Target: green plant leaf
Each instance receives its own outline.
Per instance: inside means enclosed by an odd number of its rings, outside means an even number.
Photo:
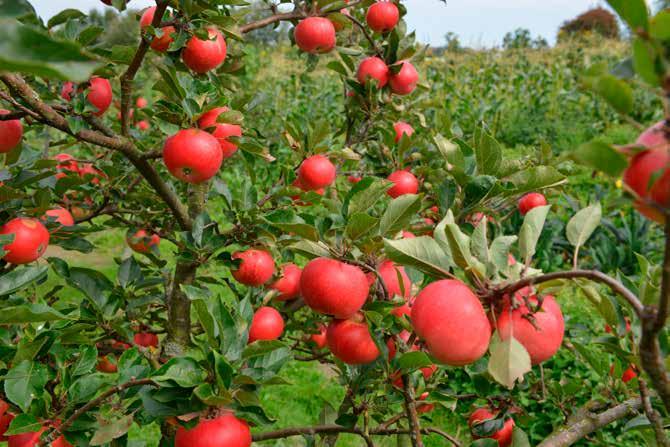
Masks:
[[[528,264],[535,253],[536,246],[540,236],[548,213],[551,208],[551,205],[545,205],[547,206],[537,207],[529,211],[526,215],[519,234],[519,247],[521,255],[524,259],[526,264]]]
[[[513,336],[501,341],[496,331],[491,338],[490,355],[488,366],[488,371],[495,380],[506,387],[512,389],[517,381],[521,382],[525,374],[531,370],[531,362],[529,354],[524,347]]]
[[[649,25],[648,20],[648,8],[645,0],[606,0],[609,4],[629,26],[634,33],[638,32],[638,29],[647,30]]]
[[[598,140],[595,140],[582,144],[576,151],[572,152],[571,157],[578,162],[593,169],[603,172],[608,175],[614,177],[619,177],[628,164],[626,158],[609,144]]]
[[[600,224],[602,215],[601,207],[599,203],[597,203],[583,209],[578,212],[571,218],[566,227],[566,235],[568,240],[575,248],[575,253],[574,258],[577,259],[580,247],[587,241]]]
[[[665,9],[659,12],[652,19],[650,23],[650,35],[654,38],[660,40],[670,40],[670,10]]]
[[[45,392],[44,387],[50,378],[49,372],[45,366],[39,363],[27,360],[24,360],[11,368],[4,377],[4,388],[5,394],[9,400],[21,408],[24,412],[28,412],[33,399],[37,398]]]
[[[71,19],[75,19],[79,18],[86,17],[86,15],[80,11],[76,9],[65,9],[48,20],[47,27],[50,29],[56,26],[64,23]]]
[[[514,426],[513,431],[512,439],[512,443],[511,447],[531,447],[531,445],[527,435],[522,429],[517,426]]]
[[[356,241],[360,238],[366,235],[376,228],[380,220],[365,213],[355,213],[349,217],[345,231],[347,235],[352,241]]]
[[[13,418],[7,430],[3,435],[7,436],[39,431],[42,427],[42,425],[38,419],[34,415],[22,413]]]
[[[48,266],[30,266],[28,267],[18,268],[0,276],[0,296],[11,294],[36,281],[41,279],[46,276],[48,270]]]
[[[22,305],[12,306],[0,309],[0,324],[17,324],[63,320],[67,319],[68,317],[54,309],[44,304],[26,304]]]
[[[491,175],[493,176],[497,174],[502,161],[502,148],[499,142],[492,136],[482,129],[480,132],[479,139],[475,144],[474,148],[477,164],[477,173],[480,175]]]
[[[380,220],[380,235],[385,236],[396,233],[407,226],[413,217],[417,215],[421,207],[421,196],[412,194],[405,194],[392,200]]]
[[[661,75],[664,70],[660,61],[660,56],[656,48],[649,42],[637,36],[633,41],[633,62],[635,70],[643,80],[653,86],[661,86]]]
[[[550,166],[536,166],[520,171],[516,172],[505,179],[513,184],[515,188],[509,195],[525,194],[524,193],[557,186],[567,181],[566,177],[559,172],[554,168]]]
[[[435,278],[445,278],[450,277],[449,270],[452,266],[440,245],[434,239],[423,236],[411,239],[402,239],[396,240],[384,239],[384,247],[387,257],[393,261],[401,265],[413,267]]]
[[[0,18],[13,18],[22,17],[31,14],[35,14],[35,11],[31,4],[26,0],[0,0]]]
[[[419,351],[413,351],[402,354],[398,359],[398,366],[403,369],[412,370],[420,368],[425,367],[431,366],[433,363],[430,358],[426,353]]]
[[[132,425],[133,421],[133,415],[130,414],[115,420],[111,420],[102,417],[98,419],[97,429],[90,441],[90,446],[97,446],[106,444],[126,434]]]

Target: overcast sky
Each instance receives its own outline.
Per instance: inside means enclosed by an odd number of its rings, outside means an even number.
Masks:
[[[477,47],[499,45],[505,33],[520,27],[529,29],[534,37],[540,35],[552,43],[555,41],[556,31],[563,22],[590,8],[605,3],[601,0],[447,0],[447,5],[437,0],[403,0],[408,10],[407,21],[411,29],[417,30],[417,35],[420,41],[436,45],[443,44],[445,34],[450,31],[456,33],[465,45]],[[105,7],[99,0],[30,0],[42,17],[46,19],[63,9],[75,7],[85,12],[91,9]],[[130,0],[130,6],[137,9],[155,4],[155,0]]]

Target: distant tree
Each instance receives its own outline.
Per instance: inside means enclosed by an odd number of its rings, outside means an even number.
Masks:
[[[537,48],[544,48],[548,46],[548,42],[543,37],[539,36],[533,39],[530,30],[522,28],[519,28],[512,32],[508,32],[503,39],[503,49],[514,49]]]
[[[454,32],[449,32],[445,34],[445,38],[446,44],[444,48],[445,51],[450,52],[458,53],[464,51],[459,38]]]
[[[620,35],[619,24],[615,16],[609,11],[603,8],[595,8],[581,14],[574,19],[565,22],[560,28],[558,38],[560,40],[566,37],[587,32],[599,34],[607,38],[618,39]],[[668,2],[668,0],[663,1]]]

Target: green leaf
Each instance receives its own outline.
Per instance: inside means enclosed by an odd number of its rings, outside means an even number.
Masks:
[[[633,41],[633,62],[635,70],[643,80],[653,86],[661,86],[661,74],[664,69],[660,63],[660,57],[656,48],[649,42],[637,36]]]
[[[609,144],[598,140],[595,140],[582,144],[576,151],[572,152],[571,157],[580,163],[596,170],[601,171],[610,176],[615,177],[619,177],[628,164],[626,158]]]
[[[207,377],[207,372],[203,369],[198,364],[194,359],[186,357],[172,358],[158,370],[152,378],[158,383],[169,385],[169,382],[174,382],[178,385],[185,388],[194,387],[206,381]]]
[[[670,10],[661,10],[651,21],[650,26],[650,35],[654,38],[660,40],[670,40]]]
[[[599,203],[597,203],[583,209],[578,212],[571,218],[566,227],[566,233],[568,241],[575,247],[576,257],[580,247],[587,241],[600,224],[602,215],[601,207]]]
[[[512,439],[512,443],[511,447],[531,447],[531,445],[527,435],[522,429],[517,426],[514,426],[513,431]]]
[[[132,255],[124,260],[119,267],[117,275],[118,280],[120,285],[124,288],[133,283],[139,280],[142,276],[141,269],[139,265]]]
[[[518,240],[518,236],[499,236],[491,243],[490,250],[490,255],[493,265],[500,271],[504,271],[508,269],[508,258],[512,245]]]
[[[87,401],[91,399],[105,387],[111,385],[113,380],[112,375],[104,373],[94,373],[92,374],[82,376],[73,382],[68,391],[69,402],[73,404]]]
[[[519,248],[522,256],[527,264],[528,264],[535,253],[536,246],[540,236],[548,213],[551,208],[551,205],[545,205],[547,206],[537,207],[529,211],[526,215],[519,234]]]
[[[288,247],[291,250],[299,253],[309,258],[324,257],[331,256],[327,246],[321,242],[315,242],[306,240],[302,240],[293,244]]]
[[[387,181],[370,177],[366,177],[356,184],[352,188],[345,198],[343,205],[343,215],[350,215],[361,212],[366,212],[376,204],[380,199],[386,195],[386,191],[390,188],[391,184]]]
[[[50,29],[67,21],[71,19],[76,19],[86,17],[86,15],[80,11],[76,9],[65,9],[59,13],[54,16],[48,21],[47,26]]]
[[[22,413],[13,418],[7,430],[4,434],[6,436],[21,434],[21,433],[36,432],[42,428],[42,424],[34,415]]]
[[[75,377],[89,373],[93,370],[97,363],[98,352],[96,346],[84,346],[80,348],[78,355],[79,356],[72,370],[72,376]]]
[[[413,267],[435,278],[446,278],[450,277],[449,271],[452,266],[448,261],[449,257],[445,255],[444,250],[434,239],[423,236],[418,238],[396,240],[384,239],[384,247],[387,257],[393,261],[401,265]]]
[[[397,361],[400,368],[410,370],[431,366],[433,363],[427,354],[421,351],[412,351],[403,354],[399,357]]]
[[[515,190],[510,193],[513,195],[520,194],[550,187],[554,187],[566,182],[566,177],[559,172],[554,168],[550,166],[537,166],[514,173],[505,179],[514,185]]]
[[[606,0],[609,4],[630,27],[633,33],[637,33],[639,28],[643,30],[647,30],[649,25],[648,20],[648,9],[645,0]]]
[[[345,231],[348,237],[353,241],[355,241],[371,232],[379,223],[379,219],[371,216],[366,213],[355,213],[349,217]]]
[[[513,336],[501,341],[496,331],[491,338],[490,355],[488,366],[488,371],[496,381],[510,389],[512,389],[517,381],[521,382],[525,374],[531,370],[531,362],[529,354],[524,347]]]
[[[28,73],[33,75],[77,82],[83,82],[89,79],[94,71],[103,64],[86,55],[78,44],[72,41],[58,39],[41,30],[20,23],[14,20],[0,20],[0,70],[12,72]]]
[[[126,434],[132,425],[133,421],[133,414],[130,414],[113,421],[103,417],[98,418],[97,428],[93,436],[90,441],[90,446],[97,446],[105,444]]]
[[[68,317],[54,309],[44,304],[27,304],[23,305],[13,306],[2,308],[0,310],[0,324],[19,324],[37,322],[55,321],[68,319]]]
[[[0,18],[13,18],[22,17],[31,14],[35,14],[35,11],[31,4],[26,0],[0,0]]]
[[[407,226],[412,219],[417,215],[421,208],[421,196],[413,194],[405,194],[392,200],[381,218],[380,225],[380,234],[383,236],[396,233]]]
[[[486,263],[491,260],[491,255],[489,251],[487,233],[487,219],[482,219],[473,232],[470,243],[472,252],[479,261]]]
[[[480,132],[479,138],[474,147],[477,165],[477,173],[480,175],[491,175],[493,176],[497,174],[502,160],[502,148],[499,142],[484,130],[482,129]]]
[[[38,280],[39,280],[46,276],[48,268],[47,266],[32,266],[15,269],[4,275],[0,276],[0,296],[11,294]]]
[[[481,439],[475,440],[471,445],[470,447],[499,447],[498,441],[488,438],[483,438]]]
[[[629,114],[633,109],[634,102],[633,95],[633,91],[629,84],[622,80],[610,74],[606,73],[596,77],[589,82],[587,82],[592,90],[601,96],[618,112],[624,114]]]
[[[21,408],[24,412],[28,412],[31,404],[34,399],[40,396],[45,392],[44,387],[49,380],[50,375],[46,367],[40,363],[24,360],[11,368],[4,377],[4,391],[8,399]]]

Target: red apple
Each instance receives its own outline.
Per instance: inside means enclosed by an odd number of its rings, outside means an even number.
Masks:
[[[409,318],[411,315],[411,309],[410,304],[406,303],[404,305],[393,308],[390,312],[393,315],[399,318],[403,316],[407,316]]]
[[[221,166],[223,158],[219,142],[216,138],[204,131],[192,128],[192,129],[181,130],[166,140],[163,149],[163,159],[168,170],[177,178],[183,181],[196,184],[204,182],[215,176]]]
[[[79,167],[78,172],[81,178],[85,178],[90,175],[90,182],[94,185],[100,184],[100,178],[106,178],[107,176],[101,171],[97,169],[90,163],[84,163]]]
[[[487,437],[496,440],[498,443],[499,447],[508,447],[511,445],[514,426],[515,425],[514,420],[510,418],[505,421],[502,429]],[[471,428],[474,426],[496,417],[496,415],[486,408],[479,408],[473,412],[469,418],[468,423]],[[473,434],[474,439],[478,439],[480,438]]]
[[[136,101],[136,104],[137,108],[141,109],[146,107],[148,105],[148,101],[143,97],[138,97]]]
[[[314,54],[325,53],[329,52],[335,47],[336,39],[336,30],[331,21],[326,18],[320,17],[307,17],[299,22],[294,31],[294,36],[297,46],[303,51]]]
[[[405,122],[399,121],[394,124],[394,128],[396,136],[395,137],[395,143],[399,142],[402,138],[403,135],[407,135],[407,137],[412,137],[414,130],[412,126]]]
[[[529,353],[533,366],[549,359],[557,352],[561,345],[564,333],[564,322],[561,310],[553,296],[548,295],[544,297],[541,309],[532,315],[534,322],[529,321],[530,311],[521,297],[518,293],[515,298],[517,309],[512,310],[509,306],[503,310],[497,318],[497,328],[499,336],[504,340],[512,336],[524,346]],[[534,307],[538,301],[534,295],[527,298]]]
[[[370,363],[379,357],[380,353],[376,345],[369,332],[369,328],[365,322],[362,314],[356,313],[348,319],[335,319],[329,325],[327,331],[327,344],[330,350],[334,355],[345,363],[353,365],[366,364]]]
[[[276,340],[281,336],[284,330],[284,321],[280,313],[274,308],[265,306],[258,309],[254,315],[249,330],[248,343],[252,343],[258,340]]]
[[[6,153],[10,151],[20,144],[23,134],[23,129],[21,121],[18,118],[13,120],[0,121],[0,153]],[[0,115],[6,115],[10,113],[8,110],[0,109]]]
[[[362,179],[362,177],[353,175],[349,175],[347,179],[349,183],[354,184],[355,184],[361,181]]]
[[[50,236],[48,231],[39,220],[31,218],[15,218],[4,224],[0,229],[0,235],[5,235],[14,234],[14,240],[2,248],[7,252],[2,259],[13,264],[26,264],[34,261],[41,257],[48,247]]]
[[[126,240],[130,248],[135,251],[139,253],[148,253],[152,251],[152,247],[159,245],[160,241],[160,235],[149,233],[147,230],[141,229],[132,235],[130,231],[126,236]]]
[[[186,66],[196,73],[201,74],[205,73],[218,67],[224,62],[227,52],[227,48],[225,40],[220,31],[213,27],[207,29],[210,40],[202,40],[195,36],[191,37],[182,52],[182,59]]]
[[[294,299],[299,295],[300,283],[300,279],[302,271],[298,266],[292,263],[288,263],[281,267],[281,277],[274,282],[270,287],[280,293],[275,299],[279,301],[288,301]]]
[[[9,413],[4,413],[4,414],[0,416],[0,442],[9,440],[7,439],[9,438],[4,435],[15,416],[13,414]]]
[[[419,187],[419,183],[417,178],[412,173],[405,170],[398,170],[389,175],[388,180],[395,184],[386,193],[393,198],[396,198],[405,194],[417,194]]]
[[[304,267],[300,282],[300,292],[306,304],[315,311],[323,314],[335,316],[336,318],[345,319],[355,314],[361,309],[367,298],[369,291],[368,281],[365,274],[360,268],[330,258],[318,258],[311,261]]]
[[[357,71],[357,78],[359,82],[364,85],[369,78],[377,81],[377,88],[381,89],[388,83],[389,77],[389,69],[385,62],[378,57],[374,56],[365,58],[360,64]]]
[[[238,252],[233,254],[232,258],[241,260],[238,269],[230,271],[234,278],[239,282],[248,286],[259,286],[264,284],[271,279],[274,273],[275,265],[273,258],[267,251],[254,249],[250,249],[243,252]]]
[[[217,122],[218,116],[230,110],[226,107],[217,107],[203,114],[198,121],[198,125],[202,129],[214,128],[211,134],[218,139],[224,160],[229,158],[236,152],[238,148],[237,144],[227,139],[230,137],[242,137],[242,127],[236,124],[221,123]]]
[[[116,373],[118,369],[115,360],[114,362],[110,359],[110,355],[99,358],[97,363],[96,368],[99,372],[110,373]]]
[[[62,153],[55,155],[54,160],[61,162],[55,166],[58,172],[55,178],[59,179],[67,176],[67,173],[62,171],[67,171],[75,173],[79,172],[78,164],[71,155],[64,153]]]
[[[149,129],[150,127],[150,123],[146,120],[140,120],[136,125],[137,128],[141,131],[145,131]]]
[[[328,158],[322,155],[314,155],[305,159],[301,164],[298,170],[298,182],[301,188],[305,190],[317,190],[329,186],[335,181],[336,175],[336,168]]]
[[[411,320],[415,333],[425,341],[429,351],[438,361],[451,366],[463,366],[474,362],[484,355],[488,347],[490,339],[490,325],[483,307],[476,295],[463,283],[457,280],[441,280],[430,284],[419,293],[412,307]]]
[[[151,347],[157,348],[159,343],[158,335],[151,333],[145,332],[135,333],[133,341],[135,345],[148,348]]]
[[[412,239],[417,237],[411,232],[407,231],[402,231],[402,238],[405,239]]]
[[[212,419],[201,419],[195,427],[190,430],[180,426],[177,430],[175,440],[175,447],[211,447],[215,446],[236,447],[250,447],[252,440],[250,430],[246,422],[237,418],[230,412]]]
[[[321,349],[325,347],[327,343],[327,338],[326,334],[328,329],[323,325],[319,325],[319,333],[315,334],[311,334],[309,340],[316,345],[317,349]]]
[[[386,33],[391,31],[397,24],[399,20],[399,11],[397,6],[393,3],[389,1],[379,1],[372,4],[369,8],[366,15],[366,21],[369,27],[373,30],[380,33]]]
[[[167,26],[160,29],[162,33],[161,37],[156,36],[152,40],[150,45],[152,49],[158,52],[166,52],[171,44],[174,40],[171,35],[177,32],[174,26]],[[142,15],[140,21],[140,28],[142,29],[151,26],[155,15],[156,7],[147,8]],[[142,108],[146,105],[146,100],[144,100],[144,105],[140,106],[139,98],[137,107]]]
[[[99,110],[93,113],[95,116],[102,116],[112,103],[112,95],[113,97],[112,88],[110,82],[106,79],[98,77],[93,77],[90,81],[89,91],[87,97],[88,101]]]
[[[419,78],[418,73],[414,66],[410,63],[406,61],[401,61],[402,66],[397,74],[391,73],[389,80],[392,92],[399,95],[408,95],[416,88]]]
[[[391,297],[397,295],[402,296],[406,298],[410,298],[412,284],[403,267],[395,265],[392,261],[386,260],[379,266],[378,271],[385,285],[388,292]]]
[[[422,414],[430,412],[434,410],[435,406],[434,404],[418,403],[417,402],[416,409],[416,410],[418,414]],[[427,392],[423,392],[419,397],[418,401],[423,401],[427,399],[429,395],[429,393]]]
[[[634,365],[630,365],[623,373],[621,379],[623,383],[627,383],[637,377],[636,369]]]
[[[519,200],[518,205],[519,212],[524,216],[531,210],[537,207],[543,206],[547,205],[547,200],[542,194],[538,193],[530,193],[525,195]]]
[[[642,146],[646,147],[648,149],[652,149],[664,146],[668,144],[668,142],[665,131],[666,127],[666,121],[662,121],[658,123],[647,129],[640,135],[636,141],[636,144]]]
[[[49,217],[53,218],[57,222],[64,226],[73,226],[75,222],[73,217],[71,213],[66,209],[62,207],[56,207],[45,212],[45,216],[41,217],[45,222]]]

